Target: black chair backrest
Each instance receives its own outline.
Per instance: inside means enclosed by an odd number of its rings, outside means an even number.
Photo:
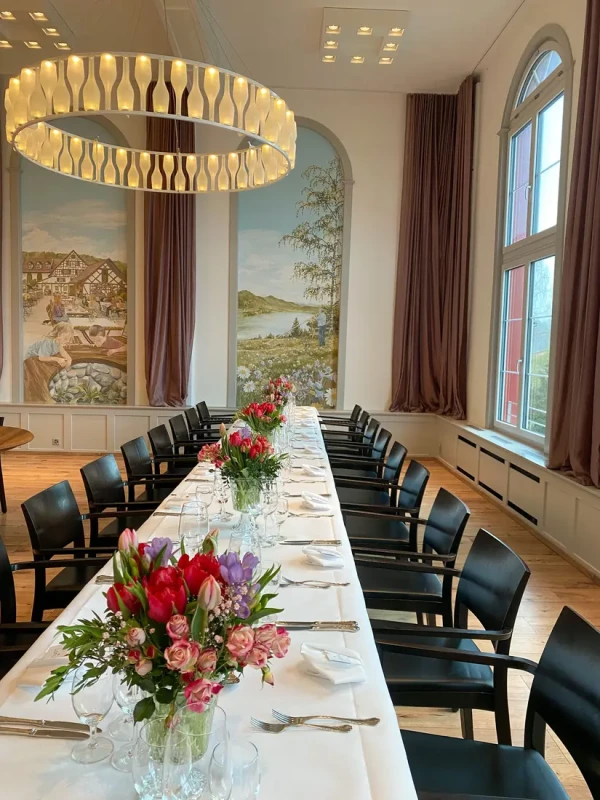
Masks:
[[[415,460],[411,460],[402,481],[397,503],[398,507],[406,510],[415,509],[418,515],[426,488],[430,475],[429,471],[421,464]],[[405,452],[407,448],[403,448]]]
[[[148,431],[148,436],[152,451],[154,457],[173,455],[173,445],[166,425],[162,424]]]
[[[78,505],[69,482],[65,480],[46,489],[25,501],[21,506],[27,526],[34,555],[38,560],[45,557],[39,553],[43,549],[56,549],[65,547],[73,542],[76,547],[85,547],[83,523]]]
[[[185,415],[187,422],[190,431],[200,429],[201,423],[197,410],[193,406],[185,410]]]
[[[479,529],[472,546],[466,558],[458,584],[455,608],[455,627],[468,628],[468,611],[473,613],[486,630],[513,629],[524,591],[530,576],[530,570],[522,559],[506,544],[484,529]],[[498,652],[507,654],[510,646],[510,640],[498,642]]]
[[[1,538],[0,540],[0,623],[6,624],[16,622],[16,597],[12,569],[6,548]]]
[[[360,433],[360,432],[364,431],[370,418],[369,412],[363,410],[356,424],[356,432]]]
[[[123,457],[127,475],[130,480],[133,475],[152,475],[153,469],[151,457],[144,437],[138,437],[122,445],[120,449]]]
[[[201,422],[205,423],[210,422],[211,416],[207,405],[205,401],[201,401],[196,405],[196,409]]]
[[[380,426],[380,422],[374,418],[372,418],[363,434],[362,443],[369,445],[373,444],[378,430]]]
[[[114,503],[122,503],[126,502],[123,480],[115,456],[111,453],[97,459],[81,468],[81,473],[86,493],[88,504],[96,510],[100,510]]]
[[[397,442],[395,442],[392,447],[385,462],[382,474],[383,479],[391,483],[398,482],[404,461],[407,454],[407,448],[403,445]]]
[[[375,458],[379,458],[383,459],[387,450],[390,441],[392,437],[391,433],[385,429],[381,428],[378,433],[373,446],[372,457]]]
[[[432,505],[424,531],[423,548],[425,552],[434,551],[439,554],[444,555],[456,554],[458,550],[463,533],[470,515],[468,508],[461,500],[443,488],[440,488]]]
[[[543,753],[544,737],[544,723],[548,724],[566,747],[582,774],[594,798],[600,798],[600,632],[570,608],[564,607],[544,648],[532,683],[525,724],[525,747],[534,748]]]
[[[173,439],[176,444],[180,442],[185,442],[189,440],[190,436],[184,415],[180,414],[170,419],[169,422],[173,436]]]
[[[357,422],[359,418],[362,411],[361,405],[355,404],[349,418],[351,422]]]

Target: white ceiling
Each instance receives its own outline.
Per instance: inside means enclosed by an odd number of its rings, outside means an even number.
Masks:
[[[238,0],[0,0],[0,8],[13,11],[18,22],[0,22],[0,39],[14,40],[12,49],[0,49],[0,73],[14,73],[26,65],[56,54],[54,39],[41,33],[42,26],[56,27],[75,53],[110,50],[175,53],[183,57],[209,60],[242,72],[274,88],[299,88],[407,92],[454,92],[464,77],[471,72],[523,0],[387,0],[385,13],[378,9],[384,0],[359,0],[348,11],[349,1],[340,6],[340,19],[356,20],[356,9],[364,9],[364,24],[376,28],[395,11],[409,11],[408,22],[391,65],[380,65],[375,57],[382,40],[369,40],[372,55],[359,65],[350,63],[348,40],[333,64],[322,63],[323,24],[333,15],[331,0],[326,0],[328,17],[324,15],[324,6],[314,0],[255,0],[249,3]],[[28,17],[27,11],[43,11],[48,17],[48,23],[36,23]],[[30,51],[23,43],[24,37],[37,39],[44,48]],[[164,26],[164,3],[167,5],[169,37]],[[366,53],[368,37],[357,37],[357,45],[363,38]]]

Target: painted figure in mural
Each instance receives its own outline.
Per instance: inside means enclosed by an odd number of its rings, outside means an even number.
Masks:
[[[318,328],[319,346],[321,347],[325,346],[325,342],[327,323],[327,318],[325,313],[322,308],[316,318]]]
[[[35,358],[42,362],[47,362],[56,363],[63,368],[67,368],[71,366],[72,359],[65,349],[65,346],[74,340],[74,329],[68,322],[59,322],[46,336],[33,342],[27,349],[24,356],[25,360],[31,358]]]
[[[61,322],[65,323],[69,323],[69,317],[67,313],[60,294],[55,294],[46,309],[51,324],[55,325]]]
[[[109,335],[104,327],[97,325],[92,325],[87,332],[87,336],[95,347],[99,348],[106,349],[108,356],[127,351],[127,344],[116,338]]]

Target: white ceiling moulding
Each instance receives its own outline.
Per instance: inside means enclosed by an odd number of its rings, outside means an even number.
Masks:
[[[343,8],[324,8],[321,29],[321,36],[319,56],[324,63],[367,65],[392,64],[396,53],[401,50],[403,41],[410,18],[410,12],[405,10],[352,9]],[[325,58],[335,52],[335,59]]]

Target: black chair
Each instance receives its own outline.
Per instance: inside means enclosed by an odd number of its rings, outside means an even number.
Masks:
[[[120,446],[126,470],[129,501],[139,500],[144,501],[164,500],[181,481],[181,477],[165,475],[159,479],[154,471],[155,463],[150,454],[144,437],[138,437]],[[137,485],[144,487],[145,491],[136,498],[135,491]]]
[[[508,655],[516,617],[530,574],[528,567],[514,551],[487,531],[479,529],[462,570],[455,573],[459,576],[455,601],[453,628],[421,627],[417,625],[376,620],[372,623],[376,640],[419,643],[425,648],[445,647],[478,654],[477,641],[493,641],[496,652]],[[425,649],[419,655],[409,656],[400,654],[382,643],[379,650],[387,685],[395,706],[460,708],[463,737],[473,739],[473,709],[494,711],[498,741],[502,744],[512,744],[508,702],[507,672],[503,669],[493,670],[488,666],[467,662],[451,662],[428,657]],[[484,630],[469,630],[468,619],[469,611],[481,624]],[[411,563],[405,562],[403,568],[410,571]],[[435,566],[430,571],[435,574]]]
[[[113,513],[81,514],[68,481],[63,481],[29,498],[21,506],[27,526],[33,552],[35,567],[34,596],[32,614],[32,621],[41,623],[44,610],[62,608],[69,604],[110,557],[115,548],[99,546],[85,547],[83,521],[114,517]],[[63,568],[61,572],[46,583],[46,569]]]
[[[393,469],[388,475],[388,480],[395,472],[399,456],[403,453],[401,460],[402,464],[408,450],[401,444],[395,441],[386,457],[386,451],[368,456],[346,455],[330,455],[329,461],[334,479],[340,478],[357,479],[383,478],[385,466],[391,462]],[[379,436],[386,433],[385,429],[381,429]]]
[[[184,414],[173,416],[169,421],[175,448],[179,453],[183,448],[183,454],[189,455],[197,453],[205,444],[219,441],[218,433],[211,431],[202,431],[194,433],[189,432]]]
[[[352,546],[381,546],[414,551],[418,550],[418,526],[411,523],[419,518],[421,506],[430,475],[429,471],[419,462],[412,459],[397,490],[395,505],[388,507],[380,506],[342,505],[342,513],[347,532]]]
[[[427,520],[411,518],[411,525],[424,527],[422,551],[400,551],[394,548],[369,546],[353,548],[359,579],[368,608],[426,614],[431,624],[435,624],[435,615],[442,615],[444,627],[452,627],[452,580],[457,574],[453,568],[461,539],[470,514],[466,505],[458,498],[443,488],[439,488]],[[438,560],[445,566],[432,572],[428,565]],[[414,560],[410,571],[403,569],[404,562],[409,558]]]
[[[213,415],[211,414],[205,401],[200,401],[196,406],[196,408],[200,421],[203,425],[208,427],[216,425],[219,426],[223,423],[227,425],[232,423],[235,416],[235,414],[221,414]]]
[[[323,438],[326,450],[330,457],[337,454],[341,455],[346,454],[369,455],[380,427],[379,421],[374,418],[371,418],[364,432],[358,433],[351,433],[340,431],[330,431],[324,433]]]
[[[92,517],[90,524],[90,546],[100,545],[116,547],[120,533],[127,528],[135,529],[148,519],[159,504],[160,500],[127,500],[125,494],[128,482],[123,480],[114,455],[110,453],[91,462],[80,469],[91,514],[97,514],[113,508],[122,513],[100,530],[98,518]],[[133,485],[139,485],[144,481],[134,480]]]
[[[569,608],[564,607],[547,642],[538,665],[526,659],[499,654],[478,653],[477,663],[502,670],[517,669],[534,675],[525,720],[524,747],[506,746],[403,730],[402,736],[412,775],[419,797],[493,798],[539,800],[569,800],[569,796],[544,758],[546,725],[550,726],[571,755],[588,786],[594,800],[600,797],[600,632]],[[458,662],[473,659],[472,654],[438,647],[434,657]],[[415,652],[415,645],[397,645],[397,651],[411,655]]]
[[[349,442],[355,441],[355,436],[360,436],[366,429],[370,419],[370,414],[366,411],[362,411],[357,422],[347,425],[345,430],[334,431],[329,427],[329,422],[325,423],[325,427],[322,427],[322,433],[324,437],[329,436],[333,438],[338,435],[340,443],[345,440]]]
[[[379,470],[383,469],[383,465],[388,448],[392,435],[387,429],[380,428],[374,441],[371,445],[341,445],[334,450],[330,449],[328,454],[330,463],[332,470],[340,465],[348,467],[358,464],[360,466],[360,458],[367,458],[371,459],[370,465],[372,468],[374,462]]]
[[[148,433],[148,438],[150,442],[156,474],[163,474],[160,469],[162,464],[167,464],[167,474],[185,476],[198,464],[197,456],[182,455],[173,443],[169,435],[167,427],[163,424],[149,430]]]
[[[396,442],[392,448],[383,468],[381,477],[348,477],[340,475],[334,477],[338,498],[343,507],[386,506],[396,506],[398,501],[399,481],[402,469],[407,453],[406,447]]]
[[[343,426],[349,429],[355,428],[362,411],[361,405],[355,404],[353,409],[349,416],[328,415],[319,413],[319,418],[320,422],[329,425],[336,425]]]

